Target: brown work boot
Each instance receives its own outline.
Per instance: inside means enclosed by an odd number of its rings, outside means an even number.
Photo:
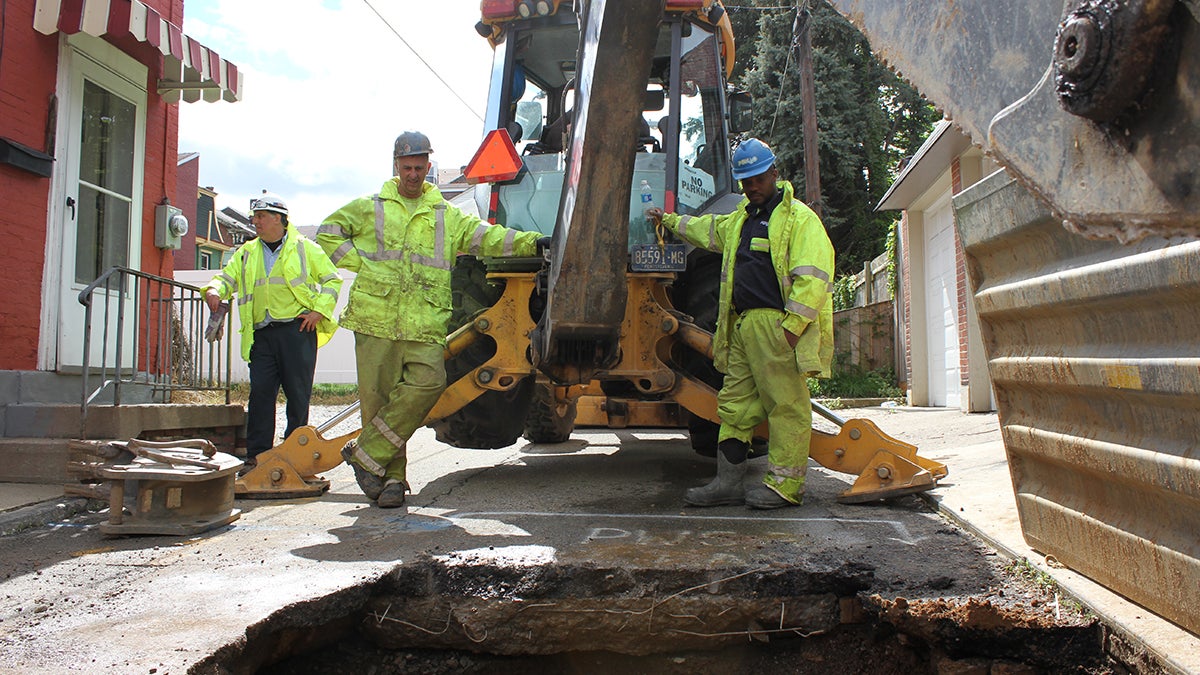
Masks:
[[[364,494],[372,501],[378,500],[385,486],[385,479],[372,473],[361,467],[352,460],[352,455],[357,446],[356,441],[350,440],[341,451],[341,455],[346,463],[352,467],[357,483]]]
[[[745,503],[748,507],[756,509],[774,509],[798,505],[784,498],[774,490],[766,485],[760,483],[746,491],[745,498]]]
[[[408,489],[407,484],[403,481],[388,478],[383,488],[376,501],[377,505],[381,508],[396,508],[404,505],[405,499],[405,494]]]

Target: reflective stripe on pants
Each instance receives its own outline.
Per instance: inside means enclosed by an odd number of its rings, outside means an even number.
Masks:
[[[443,348],[438,344],[409,341],[396,341],[355,333],[355,344],[362,428],[357,447],[376,465],[362,467],[376,474],[406,482],[406,443],[442,394],[446,383]]]
[[[784,313],[778,310],[756,309],[747,311],[738,318],[730,335],[727,371],[718,398],[718,412],[721,422],[719,440],[734,438],[750,442],[755,427],[765,420],[769,426],[768,471],[762,482],[792,503],[801,503],[811,440],[812,411],[806,376],[799,370],[795,350],[788,346],[781,323]]]

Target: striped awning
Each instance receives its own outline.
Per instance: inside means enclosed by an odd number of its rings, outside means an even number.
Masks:
[[[157,48],[164,57],[161,76],[158,82],[158,94],[169,103],[181,101],[239,101],[242,95],[242,76],[234,64],[219,57],[216,52],[183,33],[180,27],[163,18],[157,11],[137,0],[37,0],[34,18],[34,29],[46,35],[61,32],[68,34],[83,33],[95,36],[131,37]]]

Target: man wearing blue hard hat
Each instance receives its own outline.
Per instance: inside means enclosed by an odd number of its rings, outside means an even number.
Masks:
[[[685,502],[695,507],[745,503],[752,508],[771,509],[801,504],[811,437],[812,410],[806,378],[812,376],[829,377],[833,352],[832,303],[833,247],[817,214],[795,197],[791,183],[779,179],[772,150],[759,139],[747,139],[733,153],[733,175],[741,184],[745,198],[734,212],[726,215],[681,216],[653,207],[646,213],[695,246],[722,253],[722,280],[714,342],[714,364],[725,376],[718,398],[719,429],[716,479],[709,484],[686,491]],[[760,483],[747,490],[743,485],[754,428],[765,420],[769,425],[768,470]]]

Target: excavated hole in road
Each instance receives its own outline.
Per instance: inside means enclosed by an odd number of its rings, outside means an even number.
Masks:
[[[1104,630],[1096,620],[1077,613],[1066,617],[1016,592],[972,596],[886,597],[871,591],[872,570],[851,563],[818,572],[784,566],[750,569],[601,569],[580,565],[514,566],[430,559],[404,565],[383,579],[315,601],[295,605],[248,629],[245,643],[224,648],[192,672],[328,673],[639,672],[668,673],[724,672],[855,673],[1103,673],[1128,672],[1104,654]]]

